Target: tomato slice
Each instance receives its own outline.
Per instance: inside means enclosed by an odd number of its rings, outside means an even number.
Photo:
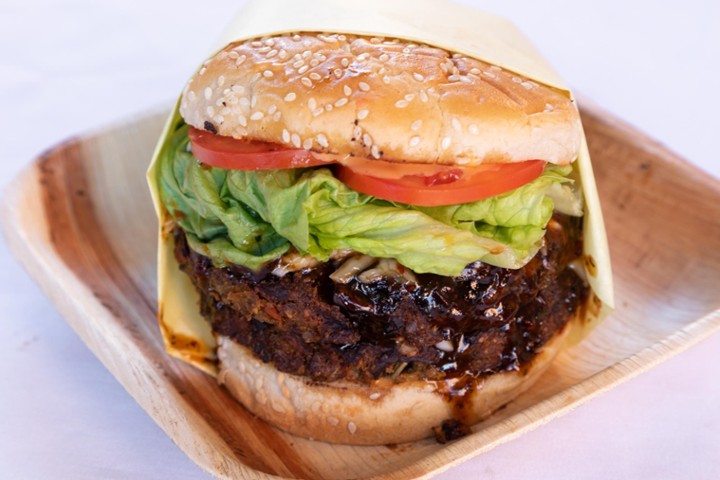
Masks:
[[[537,178],[543,172],[546,162],[539,160],[503,164],[488,164],[472,167],[447,166],[405,163],[394,163],[378,160],[353,158],[346,159],[335,168],[336,177],[353,190],[390,201],[420,206],[439,206],[465,203],[495,196],[517,188]],[[322,160],[306,149],[289,148],[275,143],[239,140],[190,127],[188,133],[193,154],[200,162],[219,168],[241,170],[258,170],[300,168],[332,164],[336,160]]]
[[[191,144],[192,153],[200,162],[218,168],[240,170],[255,170],[301,168],[328,164],[333,163],[316,158],[309,150],[288,148],[274,143],[251,141],[244,141],[189,127],[188,134]]]
[[[504,164],[489,164],[472,167],[451,167],[428,176],[413,174],[396,179],[380,178],[357,172],[346,166],[340,165],[336,166],[336,176],[351,189],[386,200],[419,206],[441,206],[472,202],[501,194],[519,187],[535,179],[543,172],[546,162],[541,160],[529,160],[527,161]]]

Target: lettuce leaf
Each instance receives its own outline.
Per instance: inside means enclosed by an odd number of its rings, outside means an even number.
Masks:
[[[336,179],[328,168],[255,171],[224,170],[201,165],[190,153],[186,127],[182,124],[173,135],[170,146],[160,160],[159,188],[162,200],[169,213],[188,234],[190,247],[212,258],[216,265],[239,264],[255,270],[293,247],[324,262],[334,250],[349,248],[371,256],[394,258],[415,272],[458,276],[468,264],[478,260],[505,268],[521,268],[537,251],[554,207],[553,200],[546,193],[555,184],[567,189],[572,182],[567,177],[573,167],[547,167],[541,176],[522,187],[498,196],[465,204],[428,208],[397,204],[355,192]]]

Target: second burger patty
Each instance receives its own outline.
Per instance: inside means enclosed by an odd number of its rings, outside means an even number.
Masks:
[[[581,255],[581,219],[556,214],[550,222],[540,252],[520,270],[503,269],[478,262],[468,265],[460,277],[447,277],[431,274],[416,275],[416,283],[401,276],[386,276],[364,284],[355,276],[345,283],[336,283],[330,276],[345,260],[333,261],[280,277],[272,274],[272,266],[257,273],[242,267],[218,268],[206,257],[191,250],[181,229],[175,229],[175,255],[182,270],[190,276],[201,297],[201,312],[217,334],[230,337],[252,350],[260,360],[273,363],[278,370],[322,381],[345,380],[366,383],[381,377],[401,374],[427,379],[437,379],[463,375],[466,371],[480,374],[517,369],[530,360],[539,348],[563,328],[587,297],[588,289],[569,264]]]

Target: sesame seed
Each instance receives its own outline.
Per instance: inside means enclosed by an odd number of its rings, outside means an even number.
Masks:
[[[230,51],[228,55],[229,58],[235,60],[239,57],[239,55],[237,51]]]
[[[337,77],[335,78],[341,78],[342,76],[342,70],[338,68],[337,68],[333,70],[333,74]]]
[[[361,110],[360,109],[357,113],[357,118],[360,120],[364,119],[368,116],[369,112],[369,110],[365,109]]]
[[[206,71],[206,68],[204,67],[202,68],[201,68],[199,72],[198,72],[201,77]]]
[[[300,59],[293,63],[293,68],[295,68],[297,69],[304,65],[304,60]]]
[[[420,137],[416,135],[411,138],[409,144],[412,148],[413,147],[417,146],[420,142]]]
[[[333,109],[333,105],[331,104],[326,104],[325,106],[325,110],[330,111]]]
[[[246,91],[245,90],[244,86],[240,85],[234,85],[231,87],[231,91],[235,93],[242,94]]]
[[[342,34],[337,36],[338,40],[342,41],[342,42],[346,41],[347,37],[344,35]]]
[[[404,99],[408,102],[412,101],[414,99],[415,95],[410,93],[411,94],[406,94],[404,97]]]
[[[384,75],[387,71],[388,70],[384,67],[381,67],[378,72],[378,75]]]
[[[502,68],[496,65],[491,65],[489,68],[490,71],[497,72],[502,72]]]
[[[312,82],[309,78],[305,77],[304,77],[302,78],[301,79],[301,83],[305,86],[309,88],[312,87]]]
[[[274,49],[267,53],[266,58],[271,58],[277,55],[278,54],[278,50]]]
[[[317,135],[317,141],[323,148],[327,148],[329,144],[328,145],[328,141],[325,135],[321,133]]]
[[[217,115],[212,119],[217,123],[223,123],[224,121],[224,117],[221,115]]]
[[[461,131],[461,124],[457,117],[453,117],[451,120],[451,123],[454,129],[458,131]]]
[[[369,91],[370,89],[369,85],[365,82],[359,82],[358,85],[359,89],[365,92]]]
[[[254,83],[261,77],[261,73],[259,72],[258,72],[254,74],[251,80],[252,83]]]
[[[306,138],[308,139],[304,140],[303,144],[302,144],[304,149],[308,150],[312,148],[313,143],[313,139],[311,138]]]
[[[282,115],[282,112],[280,111],[276,111],[272,118],[275,122],[279,121]]]
[[[324,109],[321,107],[319,108],[318,108],[312,112],[313,116],[316,117],[323,113]]]
[[[448,80],[451,82],[456,82],[460,81],[460,76],[458,75],[453,74],[448,77]]]
[[[472,79],[467,76],[460,76],[460,78],[459,78],[462,83],[466,83],[467,84],[472,83]]]
[[[188,99],[191,101],[195,101],[196,97],[196,95],[194,91],[189,91],[188,94]]]
[[[339,420],[335,417],[329,416],[327,418],[328,424],[329,422],[332,426],[336,426],[339,424]]]
[[[525,81],[520,84],[523,86],[523,87],[529,90],[533,88],[536,84],[533,82],[529,81]]]
[[[303,58],[307,58],[311,56],[312,56],[312,52],[310,50],[306,50],[301,54]],[[309,45],[309,42],[308,43]]]
[[[405,47],[402,51],[403,53],[408,54],[412,51],[411,50],[409,47]]]
[[[426,90],[421,90],[420,93],[420,98],[422,102],[426,102],[428,101],[428,97],[425,91]]]
[[[334,103],[335,108],[336,107],[341,107],[348,103],[348,99],[346,98],[342,98],[338,100]]]
[[[310,66],[312,67],[316,67],[319,63],[320,61],[318,59],[314,59],[310,62]]]
[[[317,102],[314,98],[310,98],[308,101],[308,108],[311,110],[315,110],[317,107]]]
[[[223,86],[225,81],[225,77],[222,75],[220,75],[217,80],[218,86],[218,87],[222,87]]]
[[[222,106],[224,102],[223,98],[218,98],[215,103],[215,106],[219,107]]]
[[[246,127],[248,122],[247,123],[247,118],[243,115],[239,115],[238,118],[238,122],[241,126]]]
[[[297,70],[298,74],[304,74],[309,68],[309,66],[307,65],[303,65]]]
[[[301,39],[300,35],[296,34],[293,36],[293,40],[296,41],[300,41]]]
[[[247,56],[245,55],[242,55],[238,58],[237,59],[235,63],[237,67],[243,64],[247,58]]]
[[[349,421],[347,426],[350,433],[353,434],[357,431],[357,426],[351,421]]]
[[[498,77],[494,74],[488,71],[484,71],[483,74],[484,76],[494,79]]]
[[[352,90],[348,85],[344,85],[343,90],[343,91],[346,96],[350,96],[352,94]]]
[[[269,105],[271,106],[269,107],[267,113],[270,115],[274,114],[277,110],[277,107],[274,103],[273,105]]]
[[[282,139],[284,143],[289,143],[290,141],[290,134],[287,129],[283,129],[282,134]]]
[[[468,128],[471,134],[476,135],[480,134],[479,133],[479,129],[477,125],[475,124],[470,124]]]
[[[370,57],[370,54],[367,52],[365,52],[357,56],[357,60],[360,61],[364,61]]]
[[[371,43],[376,44],[380,44],[378,43],[382,42],[382,38],[376,37],[372,37],[370,40]]]
[[[512,77],[512,82],[517,83],[521,83],[524,81],[520,78],[515,76]]]
[[[255,112],[250,116],[250,120],[253,121],[259,120],[263,118],[265,113],[258,111],[256,112]]]
[[[241,97],[239,101],[241,106],[248,107],[250,106],[250,100],[246,97]]]
[[[211,98],[212,94],[212,90],[210,87],[206,87],[204,91],[204,96],[206,100],[209,100]]]
[[[258,52],[261,53],[265,53],[271,50],[272,49],[268,46],[264,46],[260,48],[258,48]]]
[[[353,127],[353,137],[354,137],[359,140],[361,140],[362,133],[362,129],[358,126],[357,125]]]
[[[398,100],[395,104],[396,107],[399,108],[404,108],[408,106],[408,101],[403,99],[402,100]]]
[[[390,79],[387,75],[382,78],[384,79],[382,79],[385,84],[389,84],[390,83]]]
[[[424,80],[424,76],[418,73],[413,73],[413,76],[417,81],[422,82]]]
[[[387,53],[384,53],[380,55],[379,60],[383,62],[387,62],[388,61],[390,57]]]
[[[285,94],[284,100],[287,102],[291,102],[295,100],[297,96],[296,97],[296,93],[292,92],[291,92],[286,95]]]
[[[442,149],[445,150],[450,146],[451,142],[451,138],[447,136],[442,139],[441,146]]]
[[[257,48],[262,46],[263,45],[261,41],[256,41],[258,40],[251,42],[251,46],[252,46]]]
[[[293,145],[298,148],[302,147],[301,146],[301,141],[299,136],[297,133],[293,133],[291,136],[291,140]]]
[[[286,58],[288,54],[286,50],[282,49],[281,49],[278,54],[278,56],[280,59],[284,59]]]
[[[270,46],[274,45],[275,41],[273,38],[269,38],[265,40],[265,44]]]
[[[371,150],[371,154],[374,158],[378,159],[380,158],[379,147],[376,145],[372,145]]]
[[[412,131],[416,131],[420,129],[423,123],[421,119],[418,119],[413,122],[410,127]]]
[[[377,392],[373,392],[375,393],[370,394],[369,398],[372,400],[376,400],[380,398],[381,394]]]
[[[475,75],[480,75],[481,73],[481,72],[477,67],[476,69],[475,67],[470,69],[470,73],[471,73]]]
[[[257,97],[256,95],[252,95],[251,99],[251,103],[250,104],[251,108],[255,108],[257,103]]]
[[[263,76],[267,78],[271,78],[275,75],[274,74],[273,72],[269,70],[265,70],[263,73]]]
[[[372,144],[372,139],[370,135],[366,133],[362,136],[363,143],[365,146],[370,147]]]
[[[341,63],[342,66],[344,67],[348,67],[349,65],[349,59],[347,58],[342,58]]]
[[[315,72],[313,72],[309,74],[309,78],[316,81],[321,79],[322,78],[321,75]]]
[[[555,110],[555,106],[551,104],[547,103],[546,103],[544,111],[547,112],[551,112]]]
[[[214,107],[210,106],[209,105],[206,109],[206,114],[211,117],[214,116],[215,112],[215,111]]]

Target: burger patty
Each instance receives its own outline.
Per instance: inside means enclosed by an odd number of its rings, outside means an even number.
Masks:
[[[271,274],[275,264],[257,272],[238,266],[219,268],[208,258],[191,250],[181,229],[175,228],[175,254],[181,269],[189,275],[201,296],[201,314],[210,322],[216,334],[230,337],[252,350],[260,360],[273,363],[278,370],[322,381],[344,380],[366,383],[384,376],[403,374],[403,378],[441,379],[467,374],[477,375],[520,369],[551,338],[563,328],[587,297],[589,289],[568,265],[582,254],[581,219],[556,214],[550,222],[540,250],[526,266],[517,270],[505,269],[478,262],[468,265],[459,277],[447,277],[431,274],[417,274],[412,282],[405,276],[387,275],[365,283],[354,276],[344,283],[335,282],[330,276],[348,259],[332,261],[281,276]]]

